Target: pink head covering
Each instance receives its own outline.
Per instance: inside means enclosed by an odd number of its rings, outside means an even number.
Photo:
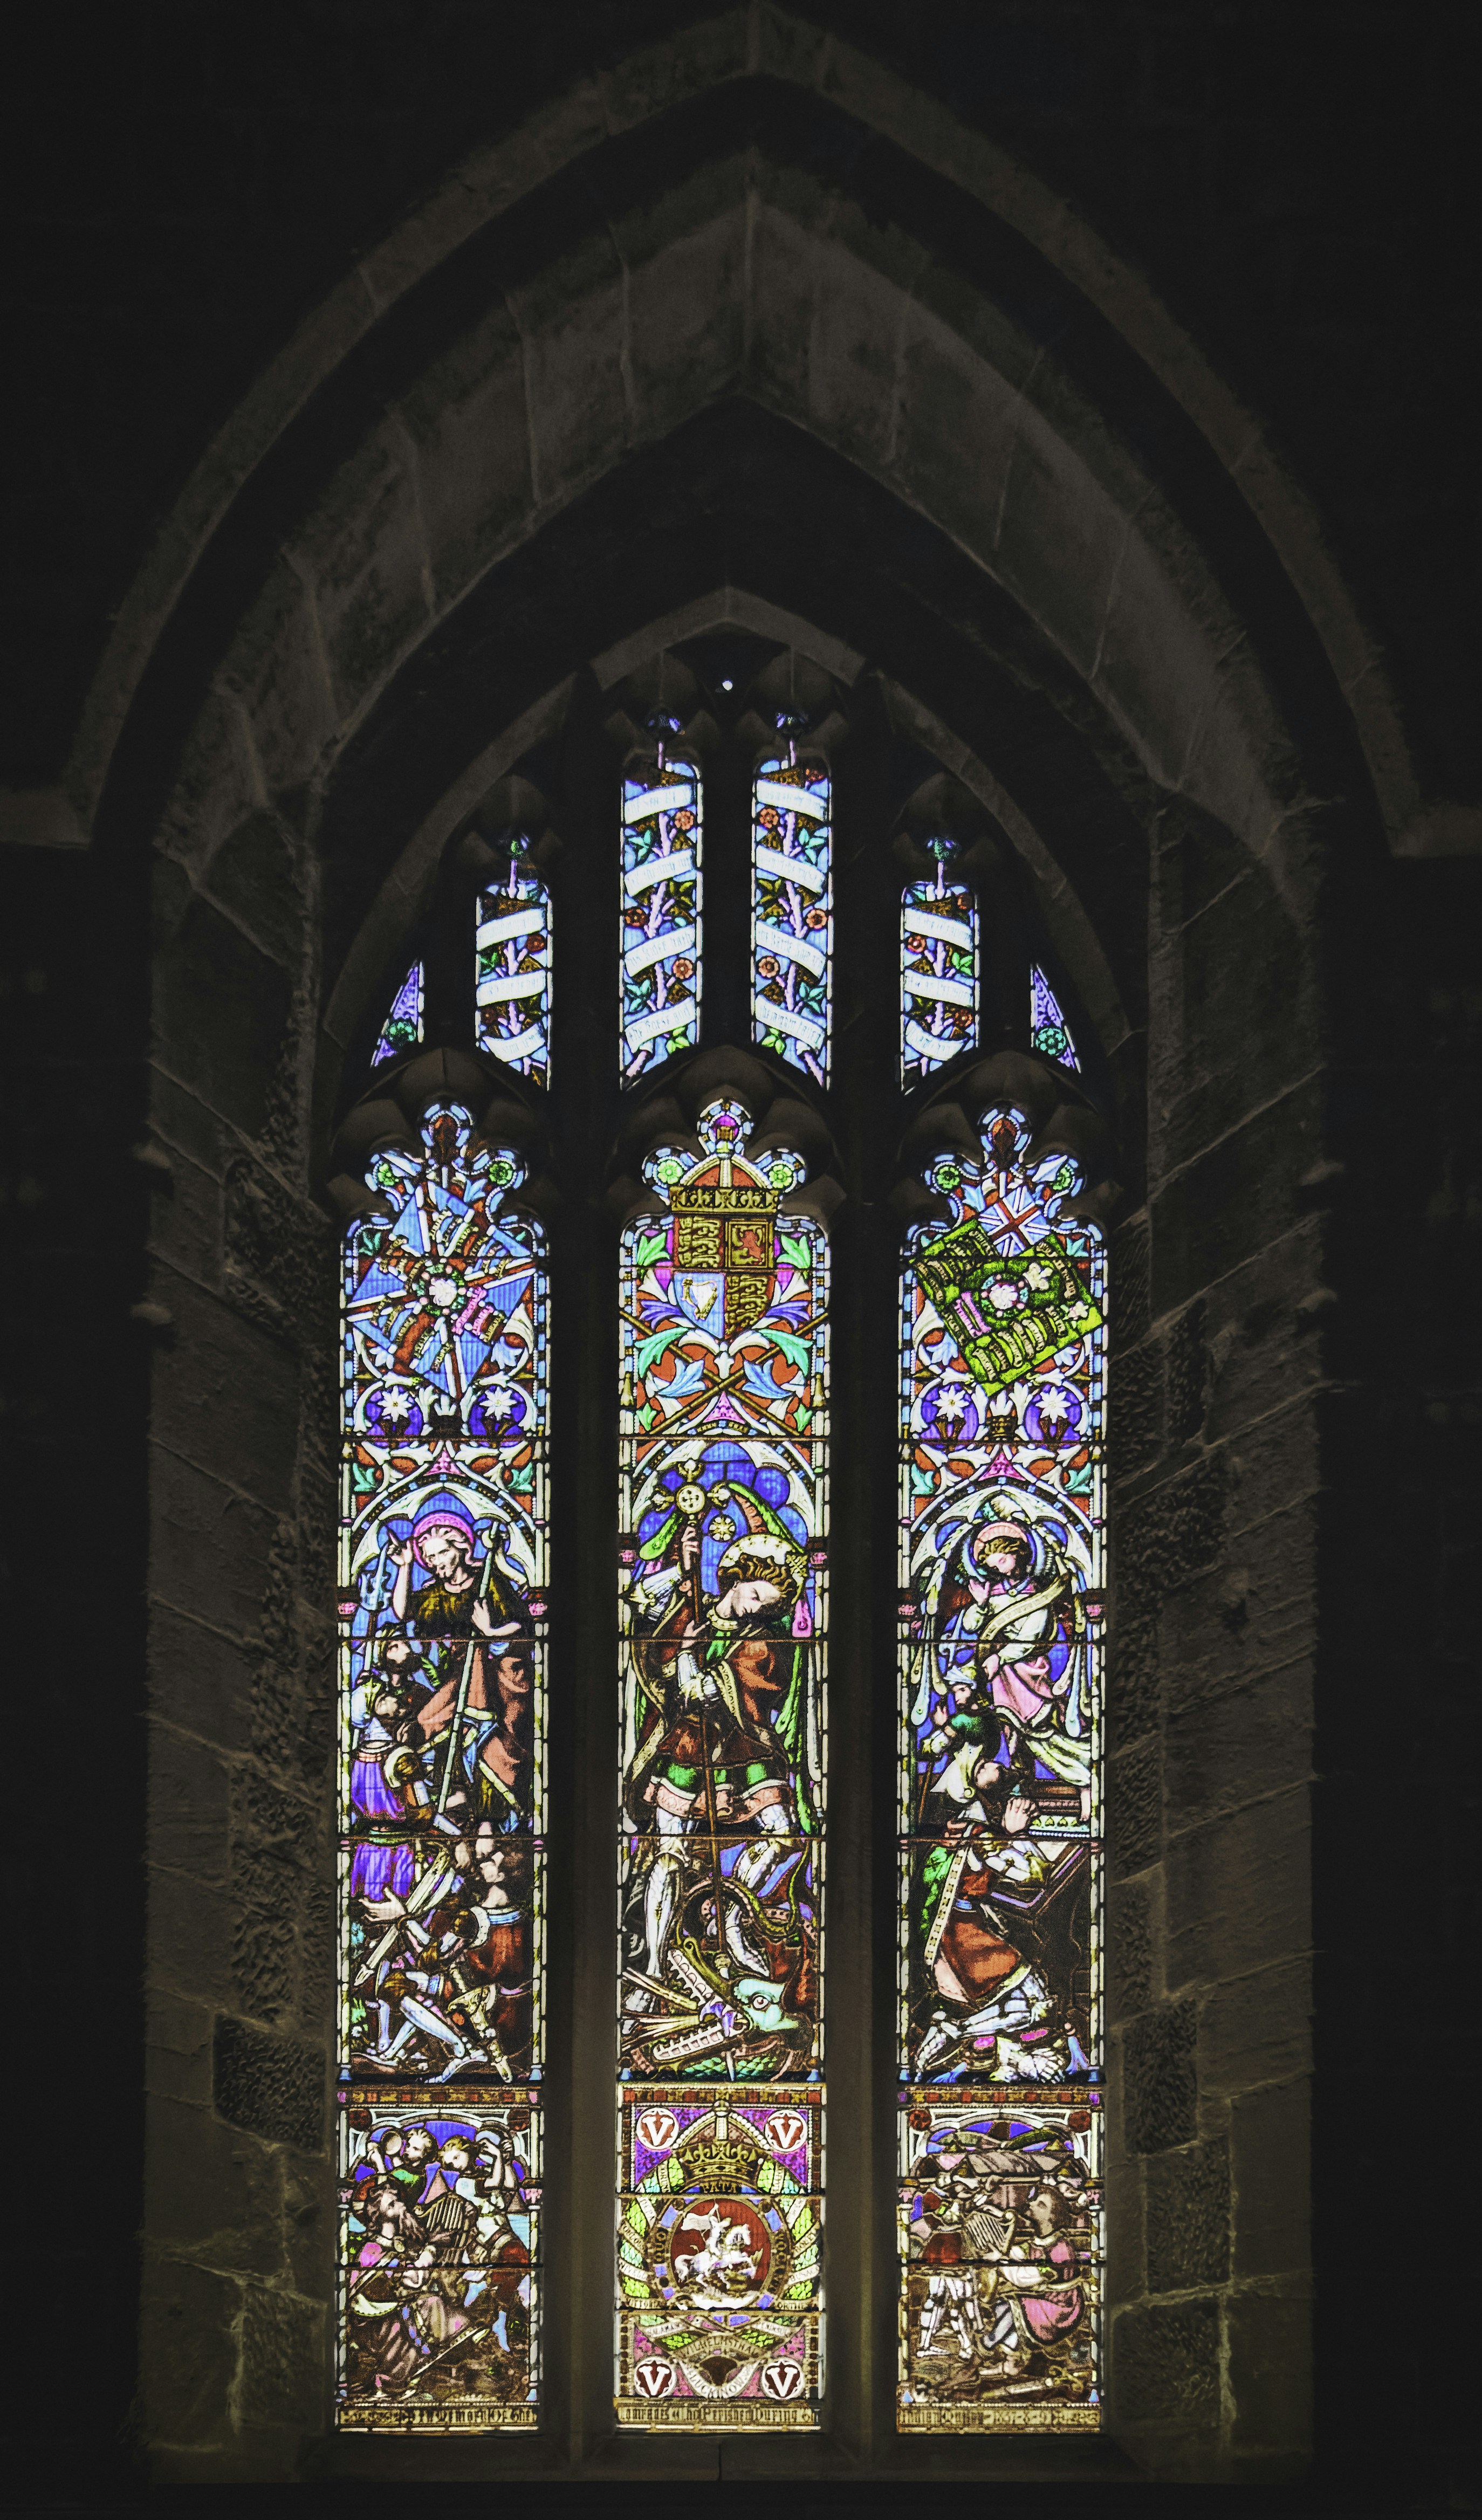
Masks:
[[[428,1500],[420,1510],[413,1523],[412,1541],[419,1562],[430,1573],[422,1545],[434,1531],[443,1530],[459,1534],[468,1545],[470,1555],[473,1553],[474,1532],[472,1516],[456,1498],[441,1493]]]

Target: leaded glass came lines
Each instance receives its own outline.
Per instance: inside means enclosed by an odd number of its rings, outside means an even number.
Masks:
[[[373,1053],[373,1064],[401,1055],[422,1042],[424,1031],[425,968],[419,960],[412,965],[394,997]]]
[[[754,1038],[760,1045],[799,1064],[819,1085],[828,1083],[831,1012],[832,887],[831,882],[831,788],[826,770],[773,758],[762,763],[754,781],[752,806],[752,979]]]
[[[701,806],[699,775],[691,763],[672,757],[624,780],[622,811],[621,1001],[622,1074],[625,1084],[698,1042],[701,976]]]
[[[503,883],[480,892],[475,937],[475,994],[478,1046],[543,1086],[549,1082],[552,1001],[552,940],[550,900],[544,881],[528,869],[515,863]]]
[[[1084,1184],[1075,1160],[1057,1151],[1032,1156],[1025,1116],[1004,1104],[982,1115],[980,1159],[941,1156],[924,1173],[952,1219],[913,1229],[903,1280],[899,1792],[899,2427],[913,2431],[1076,2430],[1100,2423],[1101,2269],[1101,1642],[1103,1618],[1105,1257],[1100,1229],[1065,1212]]]
[[[803,1177],[801,1160],[782,1150],[745,1158],[748,1115],[738,1102],[717,1101],[700,1116],[700,1152],[660,1147],[644,1167],[659,1200],[626,1229],[621,1265],[619,1952],[617,2412],[623,2426],[691,2430],[817,2427],[822,2387],[824,1681],[828,1506],[827,1239],[818,1224],[779,1204]]]
[[[1030,1030],[1032,1047],[1043,1056],[1055,1060],[1079,1073],[1080,1063],[1069,1028],[1057,999],[1043,969],[1033,965],[1030,976]]]
[[[902,1022],[902,1077],[907,1086],[931,1073],[976,1040],[978,1013],[978,918],[975,898],[967,885],[940,878],[908,885],[903,895],[901,950]]]
[[[342,2428],[517,2429],[534,2425],[539,2383],[540,2135],[544,2037],[547,1287],[542,1228],[517,1203],[522,1158],[477,1143],[467,1111],[445,1102],[427,1112],[420,1153],[385,1152],[370,1170],[379,1209],[350,1229],[344,1253],[338,1631],[339,1961],[338,2096],[341,2213],[337,2413]]]

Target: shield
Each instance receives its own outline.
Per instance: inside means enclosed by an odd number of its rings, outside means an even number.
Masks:
[[[676,2140],[679,2131],[678,2119],[670,2111],[659,2108],[647,2111],[638,2121],[636,2131],[642,2143],[651,2151],[659,2152],[668,2150]]]
[[[700,1273],[676,1269],[671,1280],[670,1293],[687,1319],[718,1339],[724,1335],[726,1279],[722,1272]]]
[[[670,2394],[674,2389],[676,2373],[673,2363],[655,2357],[647,2357],[634,2365],[635,2384],[640,2395],[652,2399]]]
[[[696,1322],[682,1289],[688,1284],[698,1290],[718,1277],[725,1298],[717,1315],[706,1315],[701,1326],[728,1341],[756,1323],[765,1312],[772,1295],[776,1263],[776,1192],[758,1182],[743,1181],[678,1185],[670,1194],[675,1213],[673,1283],[682,1309]]]

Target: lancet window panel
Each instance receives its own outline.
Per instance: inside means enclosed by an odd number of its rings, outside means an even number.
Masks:
[[[541,2087],[544,2075],[547,1576],[547,1283],[543,1230],[516,1202],[524,1162],[511,1149],[479,1144],[468,1111],[444,1102],[427,1112],[418,1152],[387,1151],[371,1166],[374,1209],[348,1232],[343,1272],[338,1636],[339,2002],[337,2062],[341,2210],[337,2420],[346,2429],[502,2430],[534,2426],[540,2395]]]
[[[1042,968],[1035,964],[1030,971],[1030,1045],[1040,1054],[1076,1072],[1080,1071],[1080,1061],[1069,1026],[1057,997]]]
[[[619,2024],[616,2408],[621,2425],[696,2430],[816,2427],[824,2379],[822,2256],[824,2167],[823,2026],[828,1476],[828,1246],[821,1226],[779,1205],[803,1177],[800,1158],[782,1150],[746,1159],[747,1111],[722,1098],[700,1115],[699,1150],[661,1147],[644,1166],[656,1201],[625,1230],[621,1258],[620,1535]]]
[[[475,931],[475,999],[479,1047],[538,1084],[549,1084],[553,987],[553,944],[550,897],[546,885],[533,871],[514,862],[503,881],[480,891]]]
[[[976,1041],[979,1013],[979,951],[977,903],[970,886],[940,872],[935,879],[911,883],[903,893],[901,946],[901,1054],[903,1081],[908,1087],[928,1076]]]
[[[831,1021],[832,888],[831,784],[826,769],[797,763],[789,747],[789,758],[764,760],[755,776],[752,802],[752,991],[754,1037],[759,1045],[796,1063],[820,1086],[829,1082]]]
[[[380,1032],[373,1055],[373,1065],[400,1056],[421,1043],[424,1037],[426,981],[424,963],[420,960],[412,964],[396,992]]]
[[[1065,1212],[1084,1185],[1077,1161],[1057,1151],[1033,1157],[1025,1114],[1004,1103],[982,1115],[980,1157],[940,1156],[924,1174],[952,1220],[913,1230],[903,1276],[898,1925],[899,2426],[907,2431],[1084,2430],[1100,2423],[1101,2269],[1101,1642],[1103,1620],[1106,1255],[1099,1227]]]
[[[698,770],[681,757],[660,755],[656,762],[624,778],[622,792],[620,978],[621,1067],[624,1082],[632,1084],[650,1068],[698,1043],[702,974],[702,796]]]

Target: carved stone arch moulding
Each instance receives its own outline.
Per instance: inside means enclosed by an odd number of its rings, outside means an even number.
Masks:
[[[446,608],[456,581],[591,474],[599,413],[631,444],[673,424],[671,359],[692,371],[697,394],[755,389],[851,443],[858,460],[910,475],[915,452],[899,404],[897,360],[968,382],[975,333],[1002,374],[981,409],[983,449],[1020,447],[1015,465],[977,464],[992,533],[1010,575],[1014,539],[1055,523],[1055,431],[1067,382],[1018,356],[1006,309],[971,308],[939,236],[966,215],[1104,339],[1119,370],[1218,484],[1232,537],[1262,557],[1326,675],[1330,697],[1357,742],[1394,847],[1445,846],[1435,812],[1426,820],[1382,663],[1304,501],[1260,431],[1140,276],[1010,156],[839,37],[751,0],[579,84],[528,125],[474,154],[310,316],[203,456],[119,612],[49,820],[84,838],[91,830],[128,718],[174,634],[194,639],[219,608],[206,583],[246,522],[261,535],[294,504],[292,477],[350,454],[335,396],[377,408],[352,462],[385,506],[403,586],[409,641]],[[541,327],[546,288],[529,239],[574,183],[606,201],[606,250],[625,310],[601,376],[572,373],[573,348]],[[862,156],[875,178],[898,159],[916,221],[897,202],[853,204],[786,297],[769,298],[799,242],[765,178],[768,152],[785,159],[819,125],[874,143]],[[280,574],[265,603],[294,641],[328,630],[332,687],[320,696],[321,740],[335,741],[365,705],[339,631],[364,629],[364,585],[333,531],[312,536],[303,559],[310,600]],[[1168,520],[1130,531],[1108,510],[1081,546],[1080,583],[1119,581],[1123,622],[1157,609],[1152,545]],[[689,234],[651,215],[627,219],[613,169],[669,160],[696,197]],[[871,261],[906,316],[882,363],[862,360],[852,378],[845,335],[866,330],[864,282]],[[695,319],[666,346],[656,310],[681,298],[729,305],[742,262],[755,299],[719,330]],[[1128,662],[1091,625],[1069,644],[1133,726],[1139,710],[1113,690]],[[397,330],[444,339],[442,374],[409,377]],[[1238,663],[1202,671],[1204,714],[1212,726]],[[456,313],[467,278],[479,281],[484,312],[460,331]],[[1160,767],[1174,781],[1219,775],[1200,771],[1179,744]],[[1205,648],[1202,600],[1184,614],[1191,654]],[[867,369],[889,381],[878,412],[859,398]],[[575,432],[548,427],[559,397],[584,413]],[[727,166],[724,184],[696,182],[698,166]],[[306,725],[276,731],[301,753]],[[340,517],[355,487],[341,461]],[[430,566],[431,605],[415,580]]]

